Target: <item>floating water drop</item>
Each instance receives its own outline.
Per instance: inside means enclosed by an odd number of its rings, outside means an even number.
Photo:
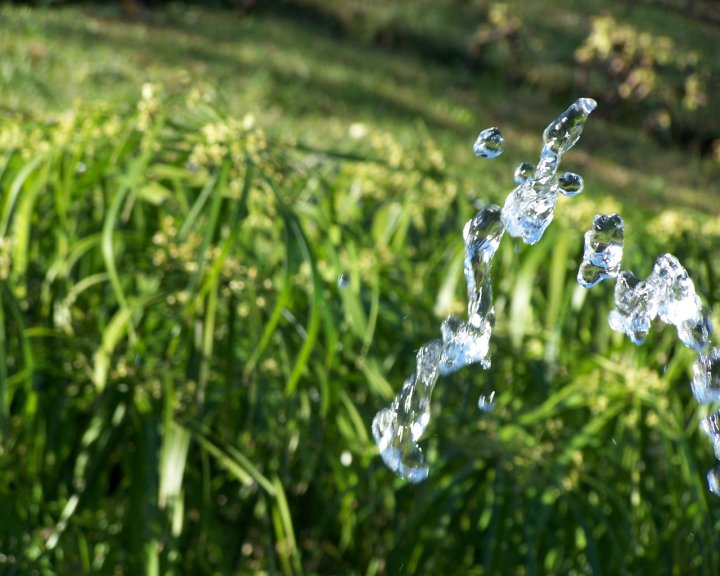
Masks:
[[[558,179],[558,186],[561,193],[568,197],[572,197],[576,196],[582,192],[584,185],[583,179],[580,175],[570,172],[564,172]]]
[[[492,412],[495,407],[495,391],[493,391],[488,394],[481,394],[478,401],[478,409],[483,412]]]
[[[337,283],[338,288],[343,289],[347,289],[350,285],[350,280],[351,282],[350,276],[347,272],[343,272],[339,275]]]
[[[504,138],[499,129],[495,127],[491,127],[481,131],[476,141],[473,146],[473,151],[477,157],[490,159],[495,158],[502,154],[504,150]]]
[[[597,215],[594,220],[592,228],[585,233],[583,260],[578,271],[577,280],[580,285],[586,288],[590,288],[605,279],[618,276],[623,253],[624,230],[622,218],[616,214],[610,215]]]
[[[518,184],[522,184],[524,183],[534,176],[535,168],[533,164],[528,162],[522,162],[516,169],[514,175],[514,181]]]
[[[76,165],[75,169],[76,173],[80,174],[84,174],[87,170],[87,167],[83,162],[79,161]]]
[[[709,490],[716,495],[720,497],[720,466],[717,466],[709,471],[707,475],[707,482]]]

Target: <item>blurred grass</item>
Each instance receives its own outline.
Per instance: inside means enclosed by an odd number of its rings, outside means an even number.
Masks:
[[[294,2],[262,3],[248,16],[175,5],[154,14],[150,22],[124,20],[113,6],[44,10],[2,9],[0,47],[6,55],[0,77],[0,109],[34,115],[63,110],[76,99],[124,102],[134,97],[146,81],[159,83],[172,93],[198,87],[214,96],[223,110],[239,116],[252,113],[271,136],[289,134],[303,145],[346,151],[348,123],[358,122],[390,131],[404,142],[418,137],[417,125],[422,122],[444,153],[451,172],[477,178],[478,170],[467,153],[468,136],[483,126],[498,124],[512,140],[512,153],[484,170],[483,196],[503,200],[515,164],[537,155],[535,137],[559,108],[578,95],[573,54],[590,28],[589,16],[607,11],[653,33],[670,35],[682,51],[698,50],[715,69],[716,27],[647,6],[625,9],[622,4],[600,2],[584,7],[545,8],[541,2],[527,8],[505,3],[511,18],[521,19],[526,73],[521,87],[508,89],[506,71],[510,55],[490,52],[473,73],[462,60],[437,61],[426,54],[444,38],[462,51],[477,27],[487,26],[488,3],[450,0],[438,3],[336,3]],[[718,214],[718,163],[659,148],[639,133],[639,118],[618,120],[602,103],[595,119],[596,130],[587,134],[581,158],[585,176],[599,197],[609,195],[647,212],[678,205]],[[414,31],[425,51],[398,41],[386,48],[371,39],[385,28]],[[319,6],[308,15],[293,6]]]
[[[480,200],[501,201],[510,188],[513,165],[538,153],[542,127],[565,106],[531,87],[509,89],[492,71],[474,76],[463,67],[367,45],[362,34],[341,40],[327,26],[312,28],[270,9],[246,18],[175,7],[156,14],[153,26],[120,20],[110,9],[25,10],[3,7],[3,117],[0,121],[0,410],[3,438],[0,453],[0,571],[12,573],[362,574],[719,573],[720,505],[704,486],[713,451],[697,428],[699,414],[688,387],[691,353],[677,346],[673,330],[657,326],[643,347],[634,347],[606,326],[612,288],[604,285],[586,293],[575,285],[584,232],[596,212],[620,211],[626,221],[626,265],[642,276],[648,274],[655,257],[669,250],[683,260],[717,323],[720,319],[717,186],[712,161],[658,148],[635,130],[595,116],[564,166],[587,177],[583,197],[559,200],[556,220],[538,246],[501,244],[494,270],[497,321],[492,368],[487,372],[469,368],[439,382],[426,448],[432,467],[429,480],[418,486],[405,485],[382,466],[369,435],[369,423],[413,369],[415,349],[438,334],[440,319],[465,307],[460,231]],[[509,150],[495,162],[472,161],[469,147],[478,129],[491,123],[504,128]],[[497,390],[497,410],[483,416],[474,408],[480,391]],[[336,285],[341,272],[350,278],[346,289]],[[120,76],[99,74],[113,63]]]

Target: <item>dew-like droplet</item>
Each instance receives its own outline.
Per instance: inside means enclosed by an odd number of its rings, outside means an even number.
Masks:
[[[504,152],[504,138],[497,127],[492,127],[481,131],[476,141],[473,146],[473,150],[476,156],[482,158],[495,158]]]
[[[349,273],[345,272],[342,272],[338,278],[337,284],[338,288],[343,289],[349,288],[351,279]]]
[[[720,496],[720,466],[716,466],[716,467],[710,470],[707,475],[707,481],[709,490],[715,495]]]
[[[584,185],[583,179],[580,175],[570,172],[564,172],[558,179],[558,184],[560,192],[564,195],[570,197],[576,196],[582,192]]]
[[[518,184],[522,184],[524,183],[534,176],[535,168],[533,164],[528,162],[522,162],[516,169],[514,175],[514,181]]]
[[[483,412],[492,412],[495,407],[495,391],[491,391],[490,393],[486,394],[481,394],[478,401],[478,409]]]

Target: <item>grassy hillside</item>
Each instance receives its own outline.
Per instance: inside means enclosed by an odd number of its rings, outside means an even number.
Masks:
[[[587,189],[578,198],[561,198],[552,227],[535,247],[504,240],[493,264],[496,324],[491,370],[465,369],[437,383],[431,426],[422,444],[432,467],[427,482],[409,486],[382,466],[369,432],[374,413],[389,402],[413,369],[416,349],[438,335],[441,319],[465,312],[461,229],[482,202],[504,200],[518,162],[537,158],[543,127],[575,98],[575,51],[591,31],[590,15],[601,10],[710,58],[712,25],[646,4],[632,10],[604,2],[553,8],[509,2],[493,17],[519,19],[527,61],[512,79],[502,43],[468,63],[468,43],[490,17],[492,5],[476,2],[319,3],[307,1],[260,5],[246,15],[172,6],[131,21],[112,8],[0,9],[0,359],[0,572],[14,574],[360,574],[719,573],[720,500],[708,492],[704,474],[715,462],[688,384],[693,354],[679,345],[673,329],[657,323],[644,347],[634,346],[607,327],[613,287],[608,282],[588,292],[575,285],[584,232],[597,212],[619,211],[626,220],[625,265],[644,278],[658,255],[671,251],[684,262],[716,324],[720,323],[718,166],[712,155],[655,140],[642,129],[651,103],[600,105],[563,167],[584,175]],[[470,148],[479,129],[499,125],[506,136],[506,153],[495,161],[478,161]],[[497,407],[491,414],[477,411],[478,395],[496,390]]]
[[[551,116],[579,95],[595,96],[601,104],[579,158],[594,198],[613,196],[621,202],[653,212],[668,206],[690,207],[715,214],[720,210],[717,162],[659,148],[639,132],[652,107],[628,117],[622,110],[634,111],[630,103],[620,110],[602,90],[583,89],[576,81],[575,52],[590,32],[592,15],[608,12],[657,37],[669,35],[680,53],[698,52],[709,75],[707,93],[716,94],[717,64],[713,56],[717,27],[646,6],[630,9],[604,5],[546,10],[540,3],[523,10],[510,3],[491,19],[491,4],[451,1],[438,3],[343,3],[281,2],[261,5],[247,16],[181,7],[150,13],[148,21],[126,20],[114,8],[67,8],[50,11],[4,10],[0,15],[4,33],[0,41],[5,56],[0,83],[0,106],[10,114],[19,112],[33,116],[64,110],[76,99],[124,102],[135,97],[145,82],[157,82],[174,94],[196,87],[214,96],[220,109],[241,117],[250,112],[271,135],[286,135],[307,146],[346,150],[348,125],[359,122],[391,132],[407,142],[424,137],[426,128],[446,154],[450,170],[462,177],[477,178],[479,169],[468,152],[468,144],[482,127],[498,124],[509,136],[509,153],[483,176],[483,195],[500,201],[512,183],[508,176],[518,162],[536,156],[538,134]],[[470,70],[464,58],[474,34],[505,20],[515,20],[521,39],[519,75],[514,84],[507,84],[512,55],[502,40],[489,44]],[[711,102],[696,112],[699,123],[718,129]],[[403,41],[405,35],[416,39],[413,44]],[[458,45],[442,52],[446,43]]]

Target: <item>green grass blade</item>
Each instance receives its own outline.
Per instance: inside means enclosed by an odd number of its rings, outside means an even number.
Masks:
[[[93,381],[98,391],[102,391],[106,384],[111,357],[116,347],[125,334],[131,329],[133,315],[141,311],[155,301],[163,297],[161,295],[149,295],[138,299],[125,308],[119,310],[103,330],[101,344],[94,356],[94,368]]]
[[[37,155],[20,169],[11,184],[6,194],[4,194],[4,200],[2,204],[2,210],[0,213],[0,238],[5,237],[7,232],[13,207],[22,188],[29,177],[46,158],[42,155]]]
[[[291,227],[299,243],[304,256],[311,268],[312,288],[312,300],[308,324],[306,330],[306,336],[299,352],[285,388],[286,395],[291,395],[295,392],[297,385],[305,370],[311,353],[315,345],[320,325],[321,289],[321,285],[315,262],[311,254],[310,249],[302,229],[297,221],[291,221]]]
[[[206,434],[196,427],[191,427],[194,439],[221,465],[234,475],[240,482],[246,486],[256,483],[269,495],[275,497],[275,488],[272,482],[260,472],[258,468],[246,457],[236,449],[229,447],[223,449],[209,439]]]
[[[274,478],[273,483],[275,494],[273,510],[273,519],[279,547],[279,555],[285,569],[286,573],[292,576],[298,576],[303,573],[300,552],[298,548],[291,514],[282,484],[278,478]]]

